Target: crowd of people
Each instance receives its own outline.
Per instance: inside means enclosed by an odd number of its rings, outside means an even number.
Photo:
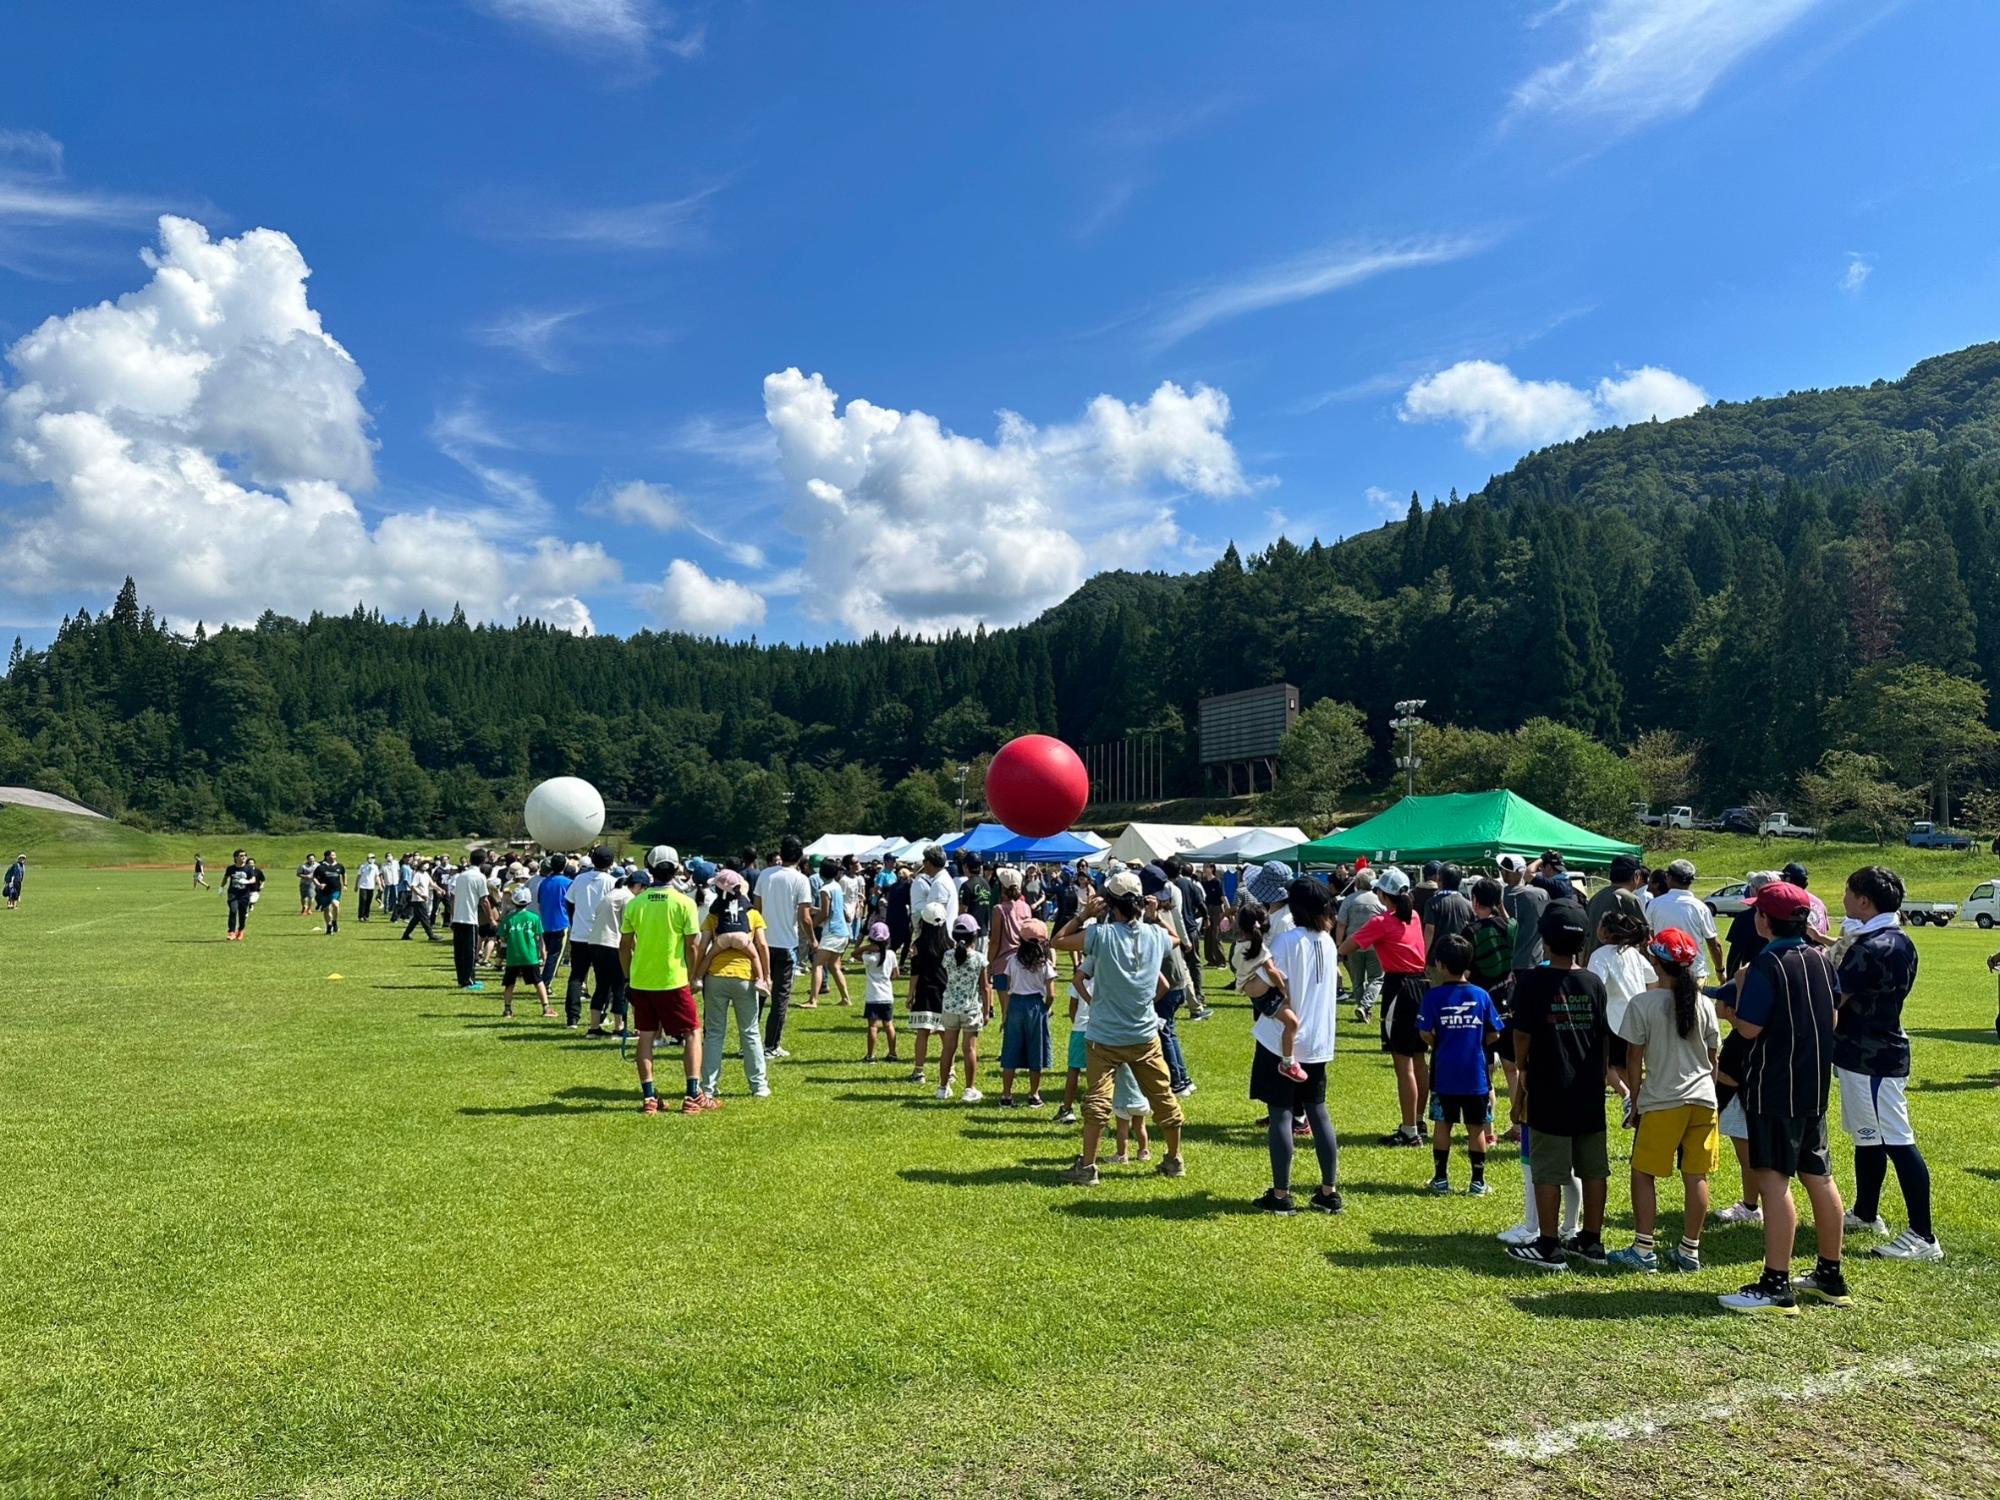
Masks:
[[[1062,1019],[1067,1019],[1063,1094],[1053,1120],[1082,1130],[1066,1183],[1096,1185],[1107,1129],[1117,1163],[1154,1160],[1160,1175],[1183,1176],[1184,1101],[1196,1092],[1178,1026],[1208,1019],[1203,972],[1220,966],[1251,1011],[1250,1097],[1262,1104],[1272,1179],[1257,1208],[1292,1215],[1294,1157],[1308,1143],[1319,1172],[1305,1207],[1340,1213],[1339,1144],[1326,1102],[1340,1011],[1374,1023],[1393,1065],[1398,1118],[1381,1145],[1431,1149],[1430,1192],[1452,1193],[1451,1154],[1463,1143],[1469,1194],[1488,1195],[1487,1157],[1501,1141],[1519,1145],[1523,1218],[1500,1236],[1513,1263],[1544,1273],[1581,1263],[1637,1272],[1699,1270],[1722,1139],[1731,1141],[1741,1188],[1715,1220],[1762,1225],[1767,1257],[1759,1279],[1721,1300],[1733,1311],[1794,1313],[1801,1298],[1846,1304],[1845,1237],[1867,1232],[1877,1258],[1941,1261],[1928,1173],[1908,1112],[1911,1043],[1900,1022],[1919,964],[1898,917],[1904,888],[1893,870],[1869,865],[1847,878],[1837,924],[1798,864],[1748,877],[1745,909],[1721,932],[1686,859],[1653,870],[1622,856],[1593,884],[1555,853],[1498,856],[1489,874],[1433,860],[1418,872],[1358,865],[1305,876],[1276,861],[1235,872],[1157,863],[1012,867],[931,846],[910,863],[812,862],[789,837],[775,850],[712,863],[660,844],[632,863],[599,846],[585,855],[367,855],[354,875],[359,920],[403,923],[403,940],[449,927],[457,984],[478,993],[486,967],[500,971],[504,1016],[525,987],[553,1020],[555,979],[568,952],[563,1023],[633,1045],[640,1109],[663,1111],[653,1060],[664,1045],[682,1053],[680,1113],[720,1110],[725,1047],[733,1026],[748,1095],[768,1098],[792,1010],[854,1003],[847,966],[858,964],[861,1061],[901,1065],[939,1100],[982,1104],[980,1042],[998,1019],[998,1108],[1042,1109]],[[300,912],[335,936],[348,875],[331,849],[298,865]],[[1610,1105],[1630,1137],[1631,1245],[1607,1247]],[[240,850],[223,878],[231,939],[241,941],[265,876]],[[1855,1190],[1844,1203],[1828,1154],[1829,1099],[1836,1085],[1855,1160]],[[1813,1269],[1793,1277],[1794,1178],[1804,1187],[1817,1244]],[[1680,1233],[1659,1234],[1659,1183],[1682,1182]],[[1880,1206],[1893,1167],[1908,1226],[1891,1236]],[[898,1033],[896,981],[908,982]]]

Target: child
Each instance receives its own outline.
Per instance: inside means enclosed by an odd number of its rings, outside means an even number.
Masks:
[[[912,980],[909,993],[909,1027],[914,1035],[913,1069],[908,1081],[919,1084],[924,1083],[924,1069],[931,1035],[943,1031],[943,1005],[948,981],[947,960],[953,950],[945,929],[947,910],[941,901],[930,901],[921,908],[912,954]]]
[[[950,1100],[954,1056],[962,1052],[965,1103],[981,1103],[984,1094],[976,1087],[977,1045],[980,1032],[991,1017],[995,995],[987,963],[978,950],[979,932],[977,918],[963,913],[953,922],[953,947],[944,960],[946,976],[941,1023],[943,1029],[938,1100]]]
[[[1090,978],[1092,962],[1085,954],[1076,958],[1069,986],[1070,1030],[1067,1049],[1067,1073],[1063,1103],[1055,1119],[1058,1124],[1069,1125],[1078,1123],[1076,1107],[1080,1083],[1087,1066],[1087,1032],[1091,999]],[[1086,927],[1095,924],[1087,921]]]
[[[1651,937],[1644,951],[1658,983],[1632,998],[1617,1021],[1624,1040],[1637,1125],[1630,1161],[1635,1244],[1611,1253],[1608,1263],[1621,1269],[1648,1272],[1661,1269],[1654,1239],[1658,1180],[1679,1168],[1684,1184],[1684,1236],[1665,1258],[1669,1270],[1699,1272],[1701,1231],[1709,1206],[1708,1177],[1716,1165],[1719,1142],[1714,1072],[1721,1041],[1715,1003],[1701,994],[1692,969],[1700,954],[1694,937],[1679,928],[1668,928]],[[1624,914],[1614,911],[1605,917],[1600,929],[1610,929]]]
[[[769,995],[771,987],[766,948],[756,943],[752,931],[753,926],[763,926],[760,913],[754,923],[750,892],[744,876],[739,871],[724,869],[717,874],[715,883],[717,894],[703,923],[712,935],[711,953],[740,953],[749,959],[755,989],[761,995]]]
[[[554,1013],[550,1004],[548,991],[541,977],[546,954],[546,940],[541,918],[531,907],[528,887],[524,884],[515,888],[511,897],[512,909],[499,928],[505,945],[505,987],[503,993],[503,1018],[513,1017],[513,998],[517,982],[525,979],[533,986],[541,1002],[543,1018],[551,1018]]]
[[[1607,1023],[1611,1032],[1608,1047],[1607,1082],[1622,1102],[1624,1129],[1634,1127],[1634,1092],[1626,1072],[1626,1044],[1620,1028],[1628,1005],[1637,995],[1652,987],[1657,977],[1645,951],[1652,932],[1644,917],[1614,907],[1604,914],[1595,936],[1599,945],[1591,954],[1587,967],[1603,981],[1607,997]]]
[[[1555,900],[1545,909],[1537,925],[1549,960],[1544,967],[1522,971],[1516,975],[1513,1027],[1520,1084],[1510,1107],[1513,1122],[1524,1126],[1524,1153],[1532,1170],[1538,1231],[1532,1244],[1508,1246],[1508,1257],[1537,1271],[1567,1271],[1566,1253],[1596,1265],[1606,1264],[1602,1227],[1609,1171],[1603,1100],[1607,1049],[1606,998],[1602,980],[1578,964],[1587,936],[1583,909],[1572,901]],[[1582,1180],[1582,1224],[1576,1236],[1566,1242],[1555,1236],[1562,1185],[1573,1174]]]
[[[1269,918],[1262,906],[1246,902],[1237,913],[1235,927],[1239,940],[1232,948],[1230,957],[1235,989],[1249,999],[1255,1016],[1275,1016],[1282,1028],[1282,1060],[1278,1072],[1293,1083],[1306,1082],[1307,1074],[1293,1059],[1300,1020],[1284,988],[1284,979],[1271,960],[1268,942]]]
[[[1136,1161],[1143,1163],[1152,1159],[1147,1123],[1150,1113],[1150,1107],[1129,1066],[1121,1064],[1117,1071],[1113,1102],[1116,1151],[1109,1161],[1115,1165],[1123,1165],[1135,1159],[1127,1145],[1136,1137]]]
[[[878,922],[869,927],[866,934],[868,946],[863,955],[864,995],[863,1017],[867,1027],[865,1063],[875,1063],[878,1033],[886,1033],[887,1061],[898,1062],[896,1031],[893,1022],[893,982],[898,972],[898,960],[890,946],[888,926]]]
[[[1039,1109],[1044,1103],[1040,1091],[1041,1076],[1051,1062],[1050,999],[1057,974],[1051,959],[1046,925],[1031,917],[1018,925],[1018,946],[1006,963],[1007,1004],[1002,1053],[1002,1107],[1014,1107],[1013,1089],[1016,1072],[1025,1069],[1029,1074],[1028,1108]]]
[[[1473,964],[1473,944],[1465,935],[1453,933],[1438,939],[1429,967],[1434,984],[1425,995],[1418,1016],[1418,1035],[1432,1049],[1430,1117],[1433,1123],[1434,1176],[1428,1191],[1439,1196],[1450,1193],[1448,1166],[1453,1124],[1464,1122],[1471,1175],[1469,1194],[1486,1196],[1485,1166],[1492,1120],[1491,1079],[1487,1048],[1500,1035],[1501,1019],[1489,993],[1467,981]]]

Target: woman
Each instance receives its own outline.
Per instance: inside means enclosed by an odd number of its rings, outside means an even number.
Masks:
[[[1286,898],[1293,925],[1271,943],[1271,961],[1284,977],[1292,1011],[1299,1018],[1292,1058],[1305,1075],[1300,1082],[1284,1075],[1283,1025],[1276,1014],[1260,1015],[1252,1026],[1256,1045],[1250,1081],[1250,1097],[1269,1106],[1268,1143],[1273,1184],[1255,1205],[1266,1212],[1288,1216],[1296,1211],[1291,1190],[1295,1116],[1307,1117],[1320,1171],[1320,1183],[1308,1203],[1316,1210],[1339,1214],[1343,1206],[1337,1183],[1338,1143],[1326,1105],[1326,1071],[1334,1055],[1338,992],[1339,950],[1331,935],[1334,913],[1331,891],[1320,881],[1304,878],[1292,881]]]
[[[1383,969],[1380,1025],[1383,1050],[1393,1055],[1402,1123],[1380,1141],[1385,1146],[1423,1147],[1424,1140],[1418,1120],[1429,1089],[1428,1055],[1416,1025],[1427,985],[1427,952],[1407,873],[1391,865],[1377,876],[1376,890],[1388,908],[1365,923],[1338,945],[1343,959],[1365,949],[1373,950]]]
[[[810,998],[802,1008],[815,1009],[830,973],[842,1006],[851,1004],[842,966],[842,958],[852,938],[846,883],[832,871],[832,877],[823,880],[819,893],[815,924],[816,933]]]
[[[998,1002],[1003,1029],[1006,1022],[1006,1003],[1009,992],[1008,964],[1019,946],[1022,927],[1033,915],[1022,897],[1023,877],[1017,868],[1003,867],[996,872],[995,883],[999,893],[988,918],[986,953],[991,987]]]

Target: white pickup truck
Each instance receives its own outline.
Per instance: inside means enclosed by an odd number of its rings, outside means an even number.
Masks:
[[[1642,826],[1689,830],[1695,828],[1695,820],[1692,808],[1685,805],[1672,806],[1659,813],[1652,812],[1647,804],[1634,803],[1633,807],[1637,820]]]
[[[2000,883],[1985,881],[1975,887],[1960,908],[1960,914],[1977,925],[1981,929],[1990,929],[2000,924]]]
[[[1818,828],[1792,823],[1785,811],[1773,812],[1762,820],[1758,830],[1760,838],[1788,838],[1817,839],[1819,832]]]

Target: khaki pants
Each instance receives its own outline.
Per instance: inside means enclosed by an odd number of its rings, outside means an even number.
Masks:
[[[1172,1091],[1170,1076],[1161,1044],[1157,1036],[1139,1044],[1117,1046],[1088,1041],[1086,1045],[1086,1086],[1082,1109],[1086,1117],[1103,1128],[1112,1121],[1114,1091],[1119,1065],[1129,1065],[1140,1090],[1151,1106],[1155,1124],[1161,1127],[1180,1126],[1183,1118],[1179,1101]]]

